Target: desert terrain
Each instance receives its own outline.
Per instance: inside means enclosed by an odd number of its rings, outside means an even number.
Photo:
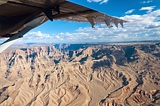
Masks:
[[[0,106],[160,106],[160,43],[156,43],[154,44],[114,45],[98,44],[60,44],[40,46],[23,46],[12,49],[12,48],[9,49],[0,54]]]

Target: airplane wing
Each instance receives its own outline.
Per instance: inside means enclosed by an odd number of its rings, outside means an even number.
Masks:
[[[117,28],[119,24],[123,27],[123,23],[127,21],[114,17],[105,14],[89,8],[70,2],[66,0],[0,0],[0,38],[8,38],[9,36],[9,39],[0,45],[0,52],[1,52],[13,43],[12,41],[14,41],[22,37],[26,33],[32,29],[42,24],[48,20],[52,20],[50,21],[57,20],[75,21],[78,22],[89,22],[93,28],[95,24],[100,23],[105,23],[109,28],[113,27],[113,23]]]
[[[65,0],[0,0],[0,16],[2,16],[13,18],[12,17],[24,16],[26,15],[35,13],[40,11],[44,12],[48,19],[53,20],[64,20],[68,21],[85,22],[89,22],[92,26],[93,28],[96,23],[105,23],[109,28],[113,26],[114,23],[117,28],[119,23],[123,28],[123,23],[128,21],[126,21],[115,17],[110,16],[92,9],[76,4]],[[0,21],[2,20],[1,17],[0,17]]]
[[[112,27],[112,23],[113,25],[114,23],[117,28],[119,23],[123,28],[123,23],[127,22],[127,21],[114,17],[110,16],[105,14],[89,8],[83,6],[67,1],[61,5],[60,8],[62,14],[55,16],[54,18],[58,20],[74,21],[79,22],[90,22],[90,24],[91,24],[93,28],[95,24],[100,23],[105,23],[109,28]]]

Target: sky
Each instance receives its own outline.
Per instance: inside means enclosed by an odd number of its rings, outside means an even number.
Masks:
[[[49,21],[34,29],[27,33],[23,38],[18,41],[18,43],[29,43],[33,42],[42,43],[79,43],[106,42],[133,41],[154,40],[160,40],[160,0],[67,0],[87,7],[88,7],[111,16],[117,17],[128,21],[130,21],[124,24],[124,28],[121,27],[117,28],[115,27],[109,28],[104,24],[99,24],[94,27],[93,29],[89,23],[76,22],[58,21],[52,21],[54,22]]]

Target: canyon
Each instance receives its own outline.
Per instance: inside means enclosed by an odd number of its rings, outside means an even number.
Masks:
[[[12,47],[0,54],[0,106],[160,106],[160,43],[150,44],[136,44],[118,45],[96,44],[65,44],[43,45],[36,45],[28,46],[24,45],[20,47]]]

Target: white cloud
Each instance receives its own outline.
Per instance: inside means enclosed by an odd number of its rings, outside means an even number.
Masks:
[[[134,11],[136,10],[134,9],[130,9],[132,10],[128,10],[128,11],[124,13],[126,14],[130,14]]]
[[[99,4],[107,3],[108,1],[109,0],[104,0]]]
[[[109,1],[107,0],[87,0],[87,2],[96,2],[101,4],[106,3]]]
[[[156,7],[154,6],[150,6],[148,7],[143,7],[139,10],[146,10],[148,12],[152,12],[152,10]]]
[[[43,33],[40,31],[36,31],[38,32],[31,32],[27,33],[22,39],[21,38],[19,42],[42,42],[47,43],[49,39],[52,39],[52,36],[48,34]]]
[[[60,36],[56,36],[56,38],[60,39]]]
[[[35,36],[43,38],[50,38],[52,37],[48,34],[45,34],[40,31],[36,31],[38,32],[29,32],[27,35]]]
[[[153,2],[153,0],[150,0],[146,1],[141,1],[140,3],[144,4]]]

